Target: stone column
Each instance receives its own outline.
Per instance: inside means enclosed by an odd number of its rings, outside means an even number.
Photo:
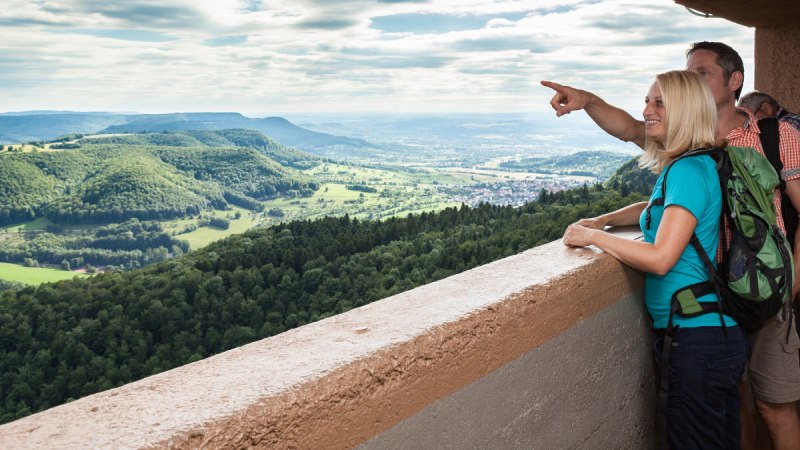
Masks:
[[[789,111],[800,112],[800,52],[800,28],[783,26],[757,28],[755,34],[755,89],[770,94]]]

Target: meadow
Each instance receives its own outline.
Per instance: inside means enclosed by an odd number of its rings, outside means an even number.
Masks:
[[[271,224],[292,220],[315,219],[333,215],[338,216],[346,214],[358,219],[385,219],[391,217],[434,211],[458,205],[436,189],[438,185],[463,185],[496,180],[497,174],[484,174],[466,173],[459,169],[410,168],[406,167],[376,168],[327,162],[304,172],[322,185],[312,196],[304,198],[281,198],[265,202],[265,224]],[[279,210],[283,215],[279,217],[269,215],[269,210]],[[365,192],[358,187],[367,188],[376,192]]]
[[[25,267],[18,264],[4,263],[0,263],[0,279],[32,285],[38,285],[42,283],[71,279],[75,277],[84,278],[88,276],[88,274],[46,267]]]
[[[162,222],[162,225],[165,230],[170,232],[179,233],[176,237],[188,241],[191,249],[198,249],[206,246],[213,242],[224,238],[233,234],[243,233],[254,226],[258,223],[258,218],[256,214],[245,209],[233,206],[229,211],[215,210],[204,213],[219,218],[225,218],[229,220],[230,226],[227,230],[212,226],[200,227],[193,231],[186,233],[180,233],[186,227],[197,223],[197,219],[193,218],[185,218],[169,221]],[[240,216],[238,219],[233,216],[238,212]]]

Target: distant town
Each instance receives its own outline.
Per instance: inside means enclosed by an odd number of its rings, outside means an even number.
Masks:
[[[449,201],[475,206],[481,203],[488,203],[498,205],[518,207],[530,201],[537,199],[543,189],[549,192],[556,192],[581,186],[585,184],[591,185],[595,183],[595,179],[588,177],[567,176],[559,175],[548,175],[535,178],[494,183],[481,183],[473,185],[454,185],[440,186],[439,191],[448,196]]]

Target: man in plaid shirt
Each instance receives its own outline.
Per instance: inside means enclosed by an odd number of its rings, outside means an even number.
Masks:
[[[769,430],[774,450],[800,450],[800,403],[800,338],[782,312],[749,337],[752,345],[748,371],[757,407]],[[718,140],[726,139],[731,146],[750,147],[763,154],[757,120],[749,110],[736,107],[736,101],[741,93],[744,76],[743,62],[737,52],[725,44],[716,42],[699,42],[692,45],[687,53],[687,69],[701,75],[712,91],[717,107],[717,119],[716,136]],[[593,93],[543,80],[543,85],[557,91],[550,102],[558,117],[582,109],[606,132],[622,140],[634,143],[643,149],[645,140],[645,124],[621,109],[610,105]],[[800,211],[800,137],[795,129],[783,120],[779,124],[780,154],[783,165],[781,177],[786,183],[786,192],[796,210]],[[774,199],[779,227],[784,230],[780,206],[780,192],[776,190]],[[800,239],[796,239],[793,251],[796,268],[800,274]],[[792,293],[794,298],[800,288],[800,276],[796,275]]]
[[[786,110],[771,96],[765,93],[757,91],[753,91],[741,97],[739,101],[739,106],[748,109],[757,119],[770,118],[776,118],[780,121],[786,122],[792,125],[796,130],[800,131],[800,114],[794,113]]]

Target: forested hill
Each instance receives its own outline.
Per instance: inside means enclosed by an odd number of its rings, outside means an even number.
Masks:
[[[227,129],[223,130],[187,130],[183,131],[150,133],[145,132],[110,136],[106,135],[92,138],[79,139],[78,144],[116,144],[140,146],[179,147],[226,147],[235,146],[255,149],[281,165],[298,169],[306,169],[317,165],[320,161],[319,157],[288,147],[265,135],[258,131],[246,129]]]
[[[561,237],[566,225],[582,217],[592,216],[645,198],[636,192],[623,199],[619,191],[598,185],[544,196],[542,200],[517,208],[482,205],[381,221],[358,221],[345,217],[288,223],[227,238],[198,251],[138,270],[106,274],[83,280],[73,280],[0,293],[0,421],[9,421],[77,398],[120,385],[263,338],[489,262]]]
[[[612,189],[620,192],[622,196],[626,196],[630,193],[640,193],[649,196],[658,176],[648,170],[643,170],[638,167],[638,158],[632,158],[620,166],[614,174],[607,180],[606,185]]]
[[[520,171],[569,175],[592,176],[604,181],[616,172],[620,165],[630,160],[630,156],[615,153],[599,151],[585,151],[572,154],[546,157],[535,157],[518,160],[506,161],[499,164],[499,168],[515,171]]]
[[[177,114],[142,115],[133,116],[125,123],[111,126],[100,131],[102,133],[156,132],[163,131],[202,130],[216,130],[237,128],[255,130],[270,136],[284,145],[292,147],[299,147],[306,151],[316,152],[334,146],[345,146],[357,148],[372,148],[376,146],[363,140],[333,135],[309,130],[295,125],[282,117],[270,117],[257,119],[249,118],[237,113],[185,113]]]
[[[0,225],[29,220],[43,215],[59,223],[119,222],[132,218],[144,220],[165,219],[196,214],[209,205],[222,209],[230,203],[252,210],[261,208],[259,201],[277,196],[310,195],[319,185],[295,169],[317,165],[317,158],[285,147],[256,132],[241,130],[228,130],[219,132],[156,133],[79,139],[59,146],[71,148],[65,151],[43,151],[31,153],[5,152],[0,155]]]

